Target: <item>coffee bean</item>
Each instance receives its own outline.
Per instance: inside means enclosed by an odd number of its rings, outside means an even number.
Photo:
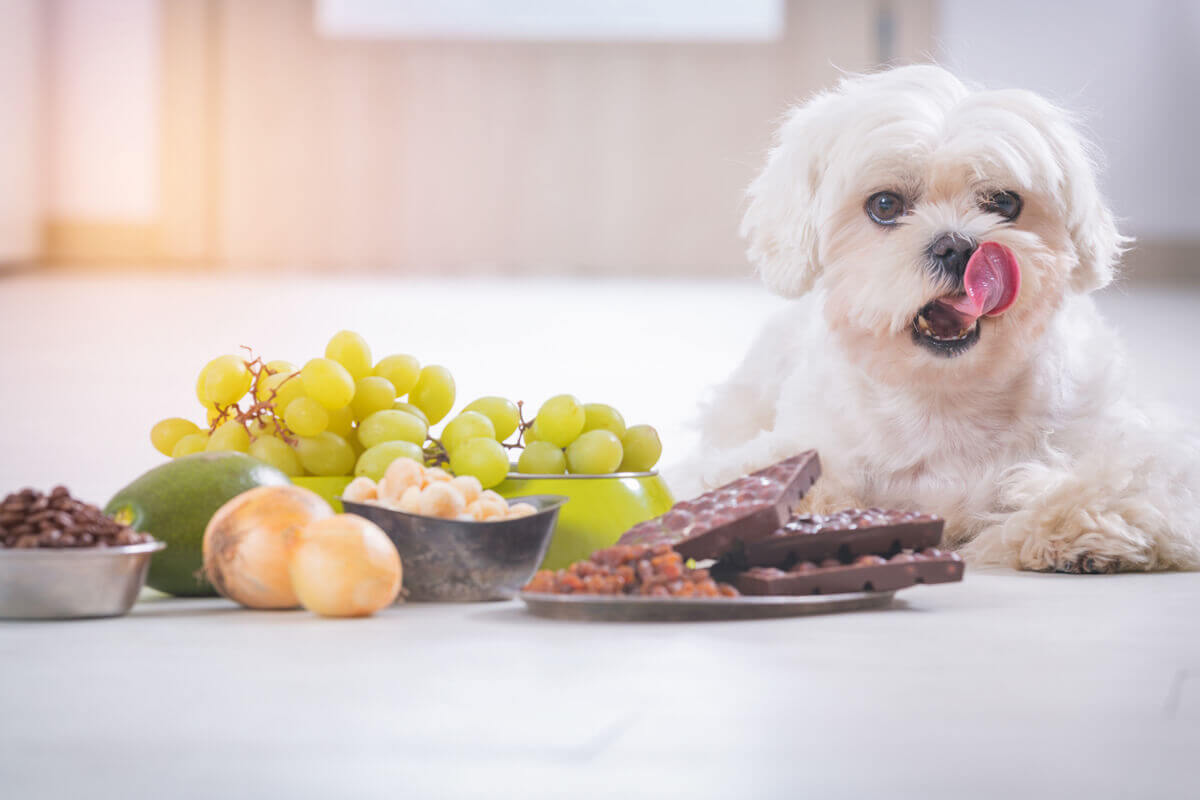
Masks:
[[[30,488],[8,494],[0,504],[0,547],[13,548],[33,548],[102,547],[123,546],[154,541],[150,535],[139,533],[107,516],[97,507],[72,498],[65,486],[57,486],[47,495]]]

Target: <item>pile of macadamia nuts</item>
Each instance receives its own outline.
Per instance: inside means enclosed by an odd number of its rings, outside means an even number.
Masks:
[[[480,481],[472,476],[454,476],[439,467],[428,468],[410,458],[399,458],[392,462],[378,483],[365,476],[356,477],[341,494],[345,501],[373,504],[407,513],[439,518],[476,522],[508,520],[537,513],[537,509],[528,503],[516,503],[511,506],[496,492],[482,489]]]

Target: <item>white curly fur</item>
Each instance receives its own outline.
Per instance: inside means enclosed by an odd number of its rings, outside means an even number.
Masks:
[[[1039,570],[1092,571],[1200,568],[1200,440],[1131,396],[1120,346],[1086,294],[1111,282],[1125,240],[1099,193],[1088,147],[1066,113],[1028,91],[975,91],[937,66],[915,66],[848,78],[789,113],[763,170],[751,186],[743,228],[751,260],[770,289],[796,299],[767,325],[742,364],[712,395],[702,417],[702,450],[672,476],[680,493],[717,485],[810,446],[820,449],[825,473],[806,503],[815,510],[864,505],[931,509],[945,515],[948,545],[961,548],[970,561]],[[982,320],[980,342],[956,358],[934,355],[912,341],[911,324],[916,311],[932,299],[960,289],[928,268],[929,243],[947,231],[1002,243],[1016,253],[1023,285],[1012,309]],[[883,189],[899,191],[914,200],[911,212],[890,230],[879,227],[863,213],[866,197]],[[980,198],[999,189],[1020,193],[1025,205],[1015,223],[980,209]]]

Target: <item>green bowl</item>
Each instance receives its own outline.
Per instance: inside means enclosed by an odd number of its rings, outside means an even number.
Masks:
[[[666,483],[656,471],[605,475],[531,475],[511,473],[505,481],[493,489],[506,498],[528,495],[562,495],[570,499],[562,506],[553,537],[540,568],[558,569],[588,557],[596,550],[613,545],[621,534],[637,523],[665,513],[674,502]]]
[[[493,489],[506,498],[534,495],[561,495],[570,499],[560,510],[554,534],[541,568],[558,569],[588,557],[596,550],[613,545],[621,534],[637,523],[665,513],[674,502],[666,483],[656,471],[605,475],[533,475],[510,473],[506,480]],[[353,476],[299,477],[291,479],[294,484],[313,491],[329,502],[337,513],[343,512],[340,496]]]

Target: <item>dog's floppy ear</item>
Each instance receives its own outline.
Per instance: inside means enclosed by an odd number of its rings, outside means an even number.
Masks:
[[[1104,287],[1113,280],[1117,263],[1121,255],[1133,240],[1120,234],[1111,211],[1104,201],[1097,186],[1095,161],[1091,155],[1093,148],[1082,136],[1069,114],[1052,107],[1046,118],[1051,121],[1045,132],[1052,143],[1062,170],[1060,191],[1066,211],[1066,225],[1079,260],[1070,274],[1070,286],[1077,292],[1085,293]]]
[[[823,147],[818,135],[818,120],[824,116],[830,97],[823,94],[792,110],[778,131],[765,166],[748,189],[749,204],[739,232],[748,242],[747,255],[768,288],[781,295],[791,297],[799,296],[810,289],[820,272],[816,212],[817,191],[824,172]]]

